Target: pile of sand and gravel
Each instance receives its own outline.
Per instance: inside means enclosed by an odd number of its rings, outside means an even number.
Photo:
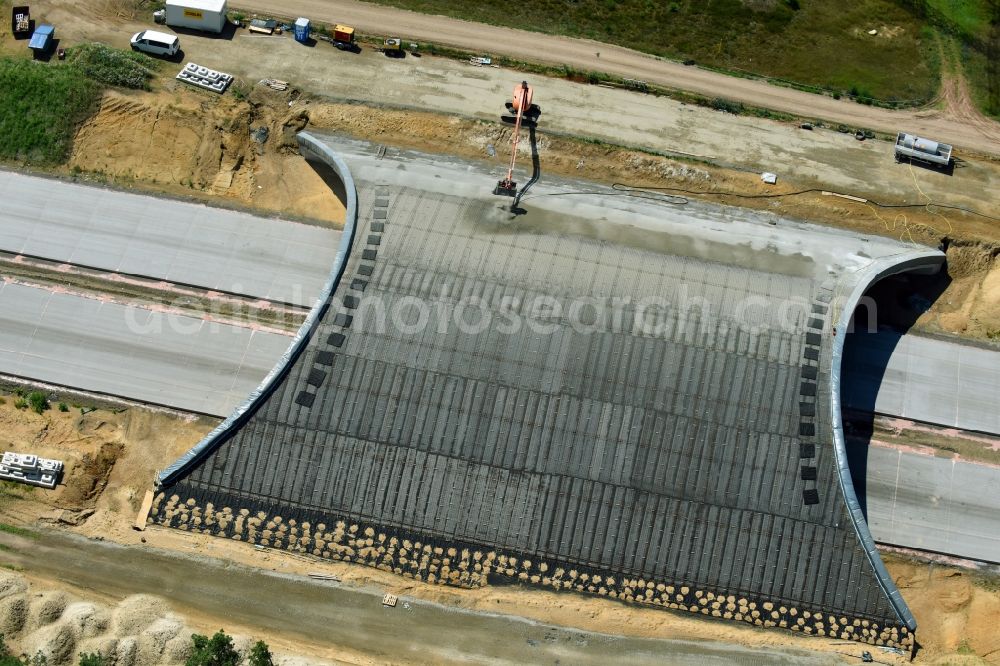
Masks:
[[[142,595],[129,597],[110,607],[96,602],[80,600],[62,591],[38,589],[24,577],[14,572],[2,571],[0,575],[0,628],[9,649],[15,654],[42,655],[50,666],[77,663],[80,653],[99,653],[117,666],[148,666],[181,664],[189,657],[192,631],[180,617],[166,610],[158,598]]]

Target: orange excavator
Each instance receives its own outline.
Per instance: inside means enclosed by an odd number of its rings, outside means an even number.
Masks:
[[[498,182],[493,194],[515,197],[517,193],[517,184],[513,179],[513,173],[516,161],[521,127],[534,127],[540,114],[540,108],[532,102],[533,88],[524,81],[514,87],[513,101],[505,103],[507,112],[515,115],[502,115],[501,120],[506,123],[514,123],[512,142],[512,149],[509,167],[505,178]]]

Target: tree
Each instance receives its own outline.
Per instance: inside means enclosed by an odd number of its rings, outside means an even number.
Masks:
[[[192,640],[194,651],[186,661],[184,666],[238,666],[242,655],[234,648],[232,638],[226,634],[221,629],[210,638],[196,634],[192,635]]]
[[[274,666],[273,657],[266,643],[260,640],[255,643],[251,649],[248,660],[248,666]]]
[[[110,666],[110,662],[103,657],[100,653],[81,653],[80,656],[79,666]]]

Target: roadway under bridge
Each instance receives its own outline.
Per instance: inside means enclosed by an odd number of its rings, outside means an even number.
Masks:
[[[154,278],[178,285],[195,285],[224,293],[244,295],[279,303],[312,307],[321,289],[341,233],[335,230],[160,197],[149,196],[31,176],[0,170],[0,251],[15,257],[39,257],[71,267],[94,268],[113,274]]]
[[[881,331],[877,333],[856,332],[845,349],[845,379],[851,389],[844,392],[845,407],[904,418],[964,430],[1000,435],[1000,352],[995,348],[962,343],[951,340]]]
[[[157,311],[77,294],[63,293],[42,287],[0,282],[0,374],[209,415],[226,415],[236,408],[269,372],[290,343],[292,336],[256,330],[249,326],[223,323],[172,312]]]

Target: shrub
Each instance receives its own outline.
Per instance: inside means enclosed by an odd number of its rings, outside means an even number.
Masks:
[[[37,391],[35,391],[28,394],[27,401],[33,411],[38,414],[42,414],[46,410],[50,408],[49,402],[45,393]]]
[[[100,653],[81,653],[80,656],[79,666],[111,666],[111,662],[103,657]]]
[[[34,657],[28,658],[25,654],[18,658],[12,654],[3,639],[3,635],[0,635],[0,666],[46,666],[48,662],[47,658],[39,651]]]
[[[60,412],[68,412],[69,410],[68,406],[65,402],[61,402],[58,404],[58,408]]]
[[[153,59],[143,54],[114,48],[98,43],[87,43],[73,48],[69,55],[70,62],[77,67],[89,78],[103,84],[133,89],[149,90],[150,81],[154,75],[156,64]]]
[[[185,666],[238,666],[241,656],[235,649],[231,637],[227,635],[221,629],[210,638],[196,634],[192,635],[193,653],[185,662]]]
[[[729,100],[722,98],[714,98],[711,103],[711,108],[737,115],[744,113],[744,107],[742,103]]]
[[[26,409],[28,406],[28,401],[23,398],[18,398],[14,404],[15,408],[20,409]]]
[[[242,101],[248,98],[252,88],[245,82],[241,80],[237,80],[232,83],[229,88],[231,93],[235,99]]]

